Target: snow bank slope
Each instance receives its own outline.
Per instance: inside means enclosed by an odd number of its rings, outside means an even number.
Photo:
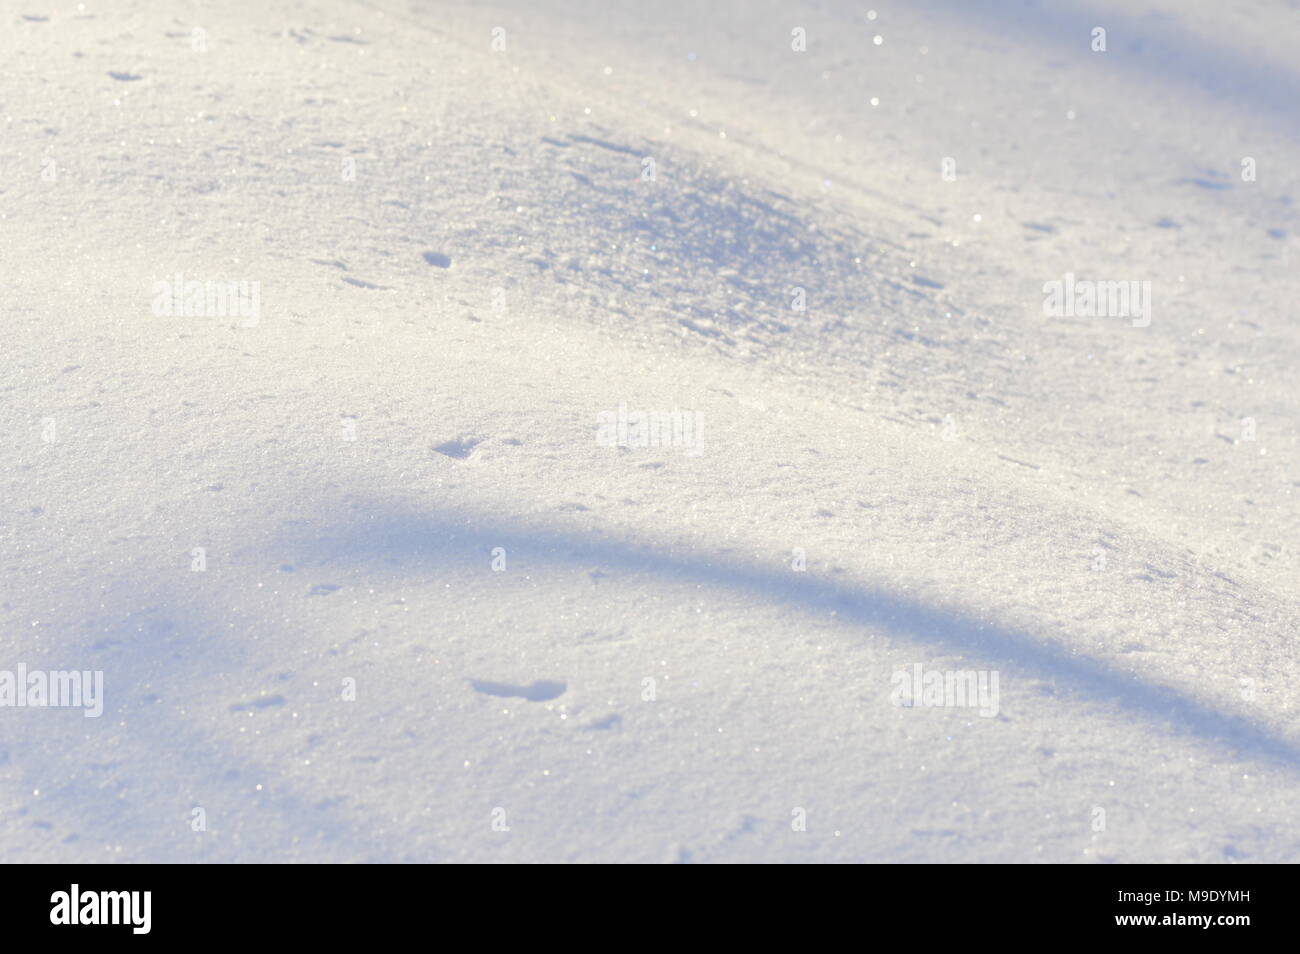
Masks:
[[[285,13],[237,3],[186,22],[161,3],[15,19],[5,41],[2,236],[5,248],[3,623],[6,668],[103,670],[105,715],[39,708],[0,709],[0,852],[6,860],[372,861],[1283,861],[1296,859],[1295,526],[1295,327],[1283,308],[1293,283],[1295,142],[1268,103],[1199,101],[1170,69],[1160,98],[1126,36],[1112,68],[934,7],[873,19],[776,4],[640,10],[633,4],[430,5],[319,1]],[[1087,318],[1044,319],[1041,285],[1064,274],[1152,281],[1161,304],[1149,327]],[[259,318],[154,315],[155,281],[260,282]],[[996,706],[897,707],[895,675],[916,668],[998,674]],[[689,413],[691,446],[608,447],[596,438],[602,415]],[[1150,18],[1148,34],[1185,44],[1210,33],[1193,15]],[[1097,148],[1118,96],[1146,137]],[[1239,152],[1269,171],[1249,188],[1233,179]],[[1237,120],[1210,144],[1201,129],[1226,111]],[[808,30],[807,53],[789,50],[794,26]]]

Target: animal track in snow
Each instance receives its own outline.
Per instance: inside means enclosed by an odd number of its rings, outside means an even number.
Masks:
[[[471,684],[477,692],[493,696],[511,698],[522,698],[532,702],[546,701],[557,698],[567,690],[567,685],[562,682],[546,680],[536,681],[526,686],[477,680],[471,680]]]
[[[433,446],[432,450],[440,454],[457,459],[465,459],[469,457],[477,446],[483,442],[482,438],[458,437]]]

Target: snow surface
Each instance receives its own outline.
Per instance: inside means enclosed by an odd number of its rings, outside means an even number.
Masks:
[[[4,315],[0,391],[0,669],[102,670],[104,716],[57,708],[0,708],[0,861],[1291,862],[1300,860],[1300,662],[1297,657],[1300,220],[1300,6],[1294,0],[878,3],[665,0],[70,2],[25,1],[0,13],[0,312]],[[1064,277],[1152,283],[1152,321],[1043,315],[1043,285]],[[154,315],[154,283],[174,276],[261,283],[260,319]],[[998,673],[998,711],[895,705],[893,676],[923,669]],[[599,420],[618,411],[687,412],[700,424],[698,447],[618,447],[597,439]]]

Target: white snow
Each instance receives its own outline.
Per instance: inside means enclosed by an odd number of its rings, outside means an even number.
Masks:
[[[105,710],[0,706],[0,861],[1289,862],[1300,860],[1300,663],[1297,659],[1300,184],[1300,19],[1288,2],[959,2],[827,4],[791,0],[203,3],[34,3],[0,15],[0,480],[0,671],[103,671]],[[1152,283],[1152,319],[1043,315],[1044,284],[1065,279]],[[915,670],[997,674],[997,707],[898,705],[895,687]],[[156,284],[258,282],[257,315],[156,315]],[[668,446],[611,446],[599,426],[631,418],[662,420]]]

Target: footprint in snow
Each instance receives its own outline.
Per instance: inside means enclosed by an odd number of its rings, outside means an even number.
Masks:
[[[521,698],[533,702],[546,701],[559,697],[567,690],[567,685],[563,682],[543,680],[536,681],[526,686],[477,680],[471,680],[472,687],[479,693],[498,697],[513,698]]]
[[[467,459],[476,447],[482,443],[482,439],[476,438],[463,437],[446,441],[438,445],[434,445],[431,449],[437,453],[457,459]]]
[[[341,280],[347,283],[360,288],[376,290],[388,290],[391,286],[383,286],[359,279],[346,276]]]
[[[270,696],[263,696],[245,703],[240,703],[234,704],[229,707],[229,711],[236,712],[246,711],[254,709],[260,709],[284,705],[287,701],[284,696],[278,694]]]

